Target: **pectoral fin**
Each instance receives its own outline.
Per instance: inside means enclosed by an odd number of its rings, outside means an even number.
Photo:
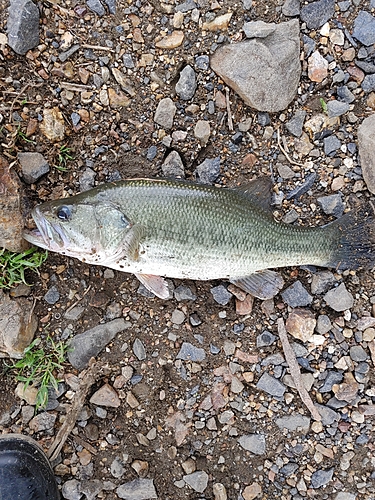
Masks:
[[[268,270],[260,271],[245,277],[238,278],[234,278],[230,280],[233,284],[245,291],[258,298],[265,300],[272,298],[281,290],[284,284],[284,280],[280,274],[274,271]]]
[[[153,293],[158,297],[162,299],[168,299],[170,295],[168,285],[166,281],[163,277],[155,275],[147,274],[140,274],[136,273],[135,275],[138,279],[149,291]]]

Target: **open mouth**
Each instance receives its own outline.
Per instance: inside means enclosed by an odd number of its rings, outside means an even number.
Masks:
[[[59,227],[54,227],[43,215],[38,207],[35,207],[32,213],[33,218],[37,227],[31,230],[24,230],[23,237],[32,244],[48,250],[53,250],[55,251],[64,247],[64,241],[63,234]]]

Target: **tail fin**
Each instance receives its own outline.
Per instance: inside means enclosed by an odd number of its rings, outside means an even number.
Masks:
[[[341,218],[327,225],[326,229],[336,233],[336,247],[332,252],[330,261],[327,263],[327,267],[331,267],[342,270],[347,269],[357,269],[359,268],[370,269],[375,266],[375,209],[371,201],[366,203],[348,213]]]

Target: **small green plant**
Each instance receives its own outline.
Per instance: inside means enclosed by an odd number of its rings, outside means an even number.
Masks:
[[[25,276],[25,272],[29,269],[35,272],[39,272],[39,268],[46,259],[48,254],[48,251],[40,252],[36,247],[31,247],[31,248],[21,253],[12,252],[0,247],[0,289],[9,289],[21,283],[28,285]]]
[[[27,137],[26,137],[25,133],[21,130],[21,126],[19,125],[18,124],[17,131],[17,135],[16,133],[17,138],[18,138],[28,143],[35,144],[36,144],[36,142],[32,140]]]
[[[320,102],[322,109],[323,113],[328,114],[328,110],[327,105],[323,98],[320,98]]]
[[[71,149],[65,145],[64,145],[59,148],[58,159],[58,164],[54,166],[59,170],[62,171],[66,171],[68,170],[66,164],[67,166],[68,161],[72,161],[74,159],[72,155],[69,153],[71,153]]]
[[[46,347],[39,347],[41,339],[37,338],[25,349],[23,358],[14,363],[11,368],[17,371],[17,380],[24,383],[24,391],[30,386],[37,387],[36,406],[35,411],[46,408],[48,401],[48,392],[49,388],[54,389],[57,393],[59,380],[56,378],[57,372],[63,370],[63,364],[66,358],[69,347],[61,341],[55,341],[48,335],[45,342]]]

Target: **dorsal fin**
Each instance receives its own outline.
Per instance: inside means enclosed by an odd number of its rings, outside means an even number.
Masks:
[[[251,201],[265,210],[271,211],[272,195],[272,188],[273,184],[270,178],[265,176],[263,176],[247,183],[236,188],[239,191],[247,197],[251,199]]]

